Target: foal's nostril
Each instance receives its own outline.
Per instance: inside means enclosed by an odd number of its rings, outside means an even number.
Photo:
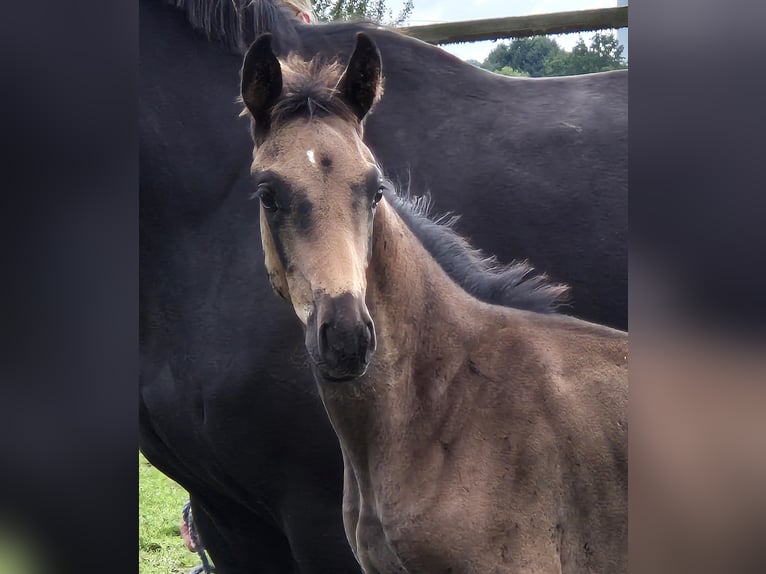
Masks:
[[[328,330],[328,323],[324,322],[319,326],[318,339],[318,345],[320,353],[323,354],[327,352],[328,346],[327,332]]]
[[[368,339],[367,352],[369,353],[373,352],[376,348],[376,342],[374,326],[372,321],[368,319],[365,323],[367,333],[366,334]]]
[[[368,363],[376,347],[374,324],[363,303],[349,293],[335,297],[322,296],[315,304],[315,313],[311,318],[315,321],[307,331],[307,347],[314,362],[325,379],[337,381],[355,378],[366,372]]]

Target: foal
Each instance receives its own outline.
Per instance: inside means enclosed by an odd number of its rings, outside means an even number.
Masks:
[[[261,36],[250,48],[242,69],[242,98],[253,120],[255,197],[260,198],[261,235],[270,279],[276,292],[291,303],[305,330],[305,341],[324,405],[340,441],[345,469],[343,516],[348,541],[366,574],[404,572],[487,574],[497,572],[553,573],[626,572],[627,562],[627,334],[568,317],[491,305],[469,295],[450,276],[413,232],[416,215],[389,190],[373,156],[362,140],[362,121],[382,92],[381,62],[377,47],[361,33],[347,67],[290,61],[281,65],[272,52],[270,35]],[[528,291],[520,298],[529,309],[542,299],[552,300],[562,291],[533,279],[508,288]],[[467,245],[454,242],[428,247],[444,259]]]

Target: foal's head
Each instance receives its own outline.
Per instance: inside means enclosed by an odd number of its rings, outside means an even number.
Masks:
[[[242,98],[253,120],[255,196],[260,199],[261,234],[269,276],[276,293],[290,301],[306,329],[306,346],[320,376],[331,381],[349,380],[364,374],[376,343],[373,323],[365,304],[366,270],[370,255],[373,215],[382,195],[383,178],[372,154],[362,141],[362,121],[381,93],[381,65],[379,51],[368,37],[359,33],[348,67],[291,61],[281,65],[273,53],[269,34],[259,37],[248,50],[242,70]]]

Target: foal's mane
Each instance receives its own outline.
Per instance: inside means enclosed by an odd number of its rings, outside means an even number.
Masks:
[[[336,87],[345,68],[339,61],[328,62],[318,56],[306,61],[297,55],[291,55],[281,61],[283,84],[282,96],[271,110],[271,124],[275,126],[300,116],[308,117],[334,115],[351,122],[355,122],[355,115],[349,107],[338,95]]]
[[[345,67],[338,61],[327,61],[318,55],[307,61],[297,54],[291,54],[280,60],[283,84],[282,94],[270,111],[270,126],[275,127],[297,117],[323,117],[331,115],[340,117],[350,122],[355,121],[355,114],[339,96],[336,87]],[[249,116],[248,110],[245,106],[239,116]],[[238,96],[237,101],[243,103],[242,97]]]
[[[392,187],[385,191],[385,197],[408,227],[449,276],[468,293],[487,303],[542,313],[552,313],[567,302],[569,286],[551,282],[545,274],[537,273],[527,261],[515,261],[507,265],[502,265],[492,256],[488,257],[473,246],[453,228],[460,216],[448,214],[437,216],[432,215],[430,194],[417,197],[408,193],[400,194]]]

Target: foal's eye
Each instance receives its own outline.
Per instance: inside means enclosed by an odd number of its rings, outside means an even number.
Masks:
[[[256,194],[260,199],[262,205],[265,210],[272,212],[276,211],[278,207],[273,190],[269,186],[265,184],[260,184],[257,189]]]
[[[380,186],[382,187],[379,187],[374,196],[373,201],[373,207],[377,206],[377,205],[381,200],[383,197],[384,186]]]

